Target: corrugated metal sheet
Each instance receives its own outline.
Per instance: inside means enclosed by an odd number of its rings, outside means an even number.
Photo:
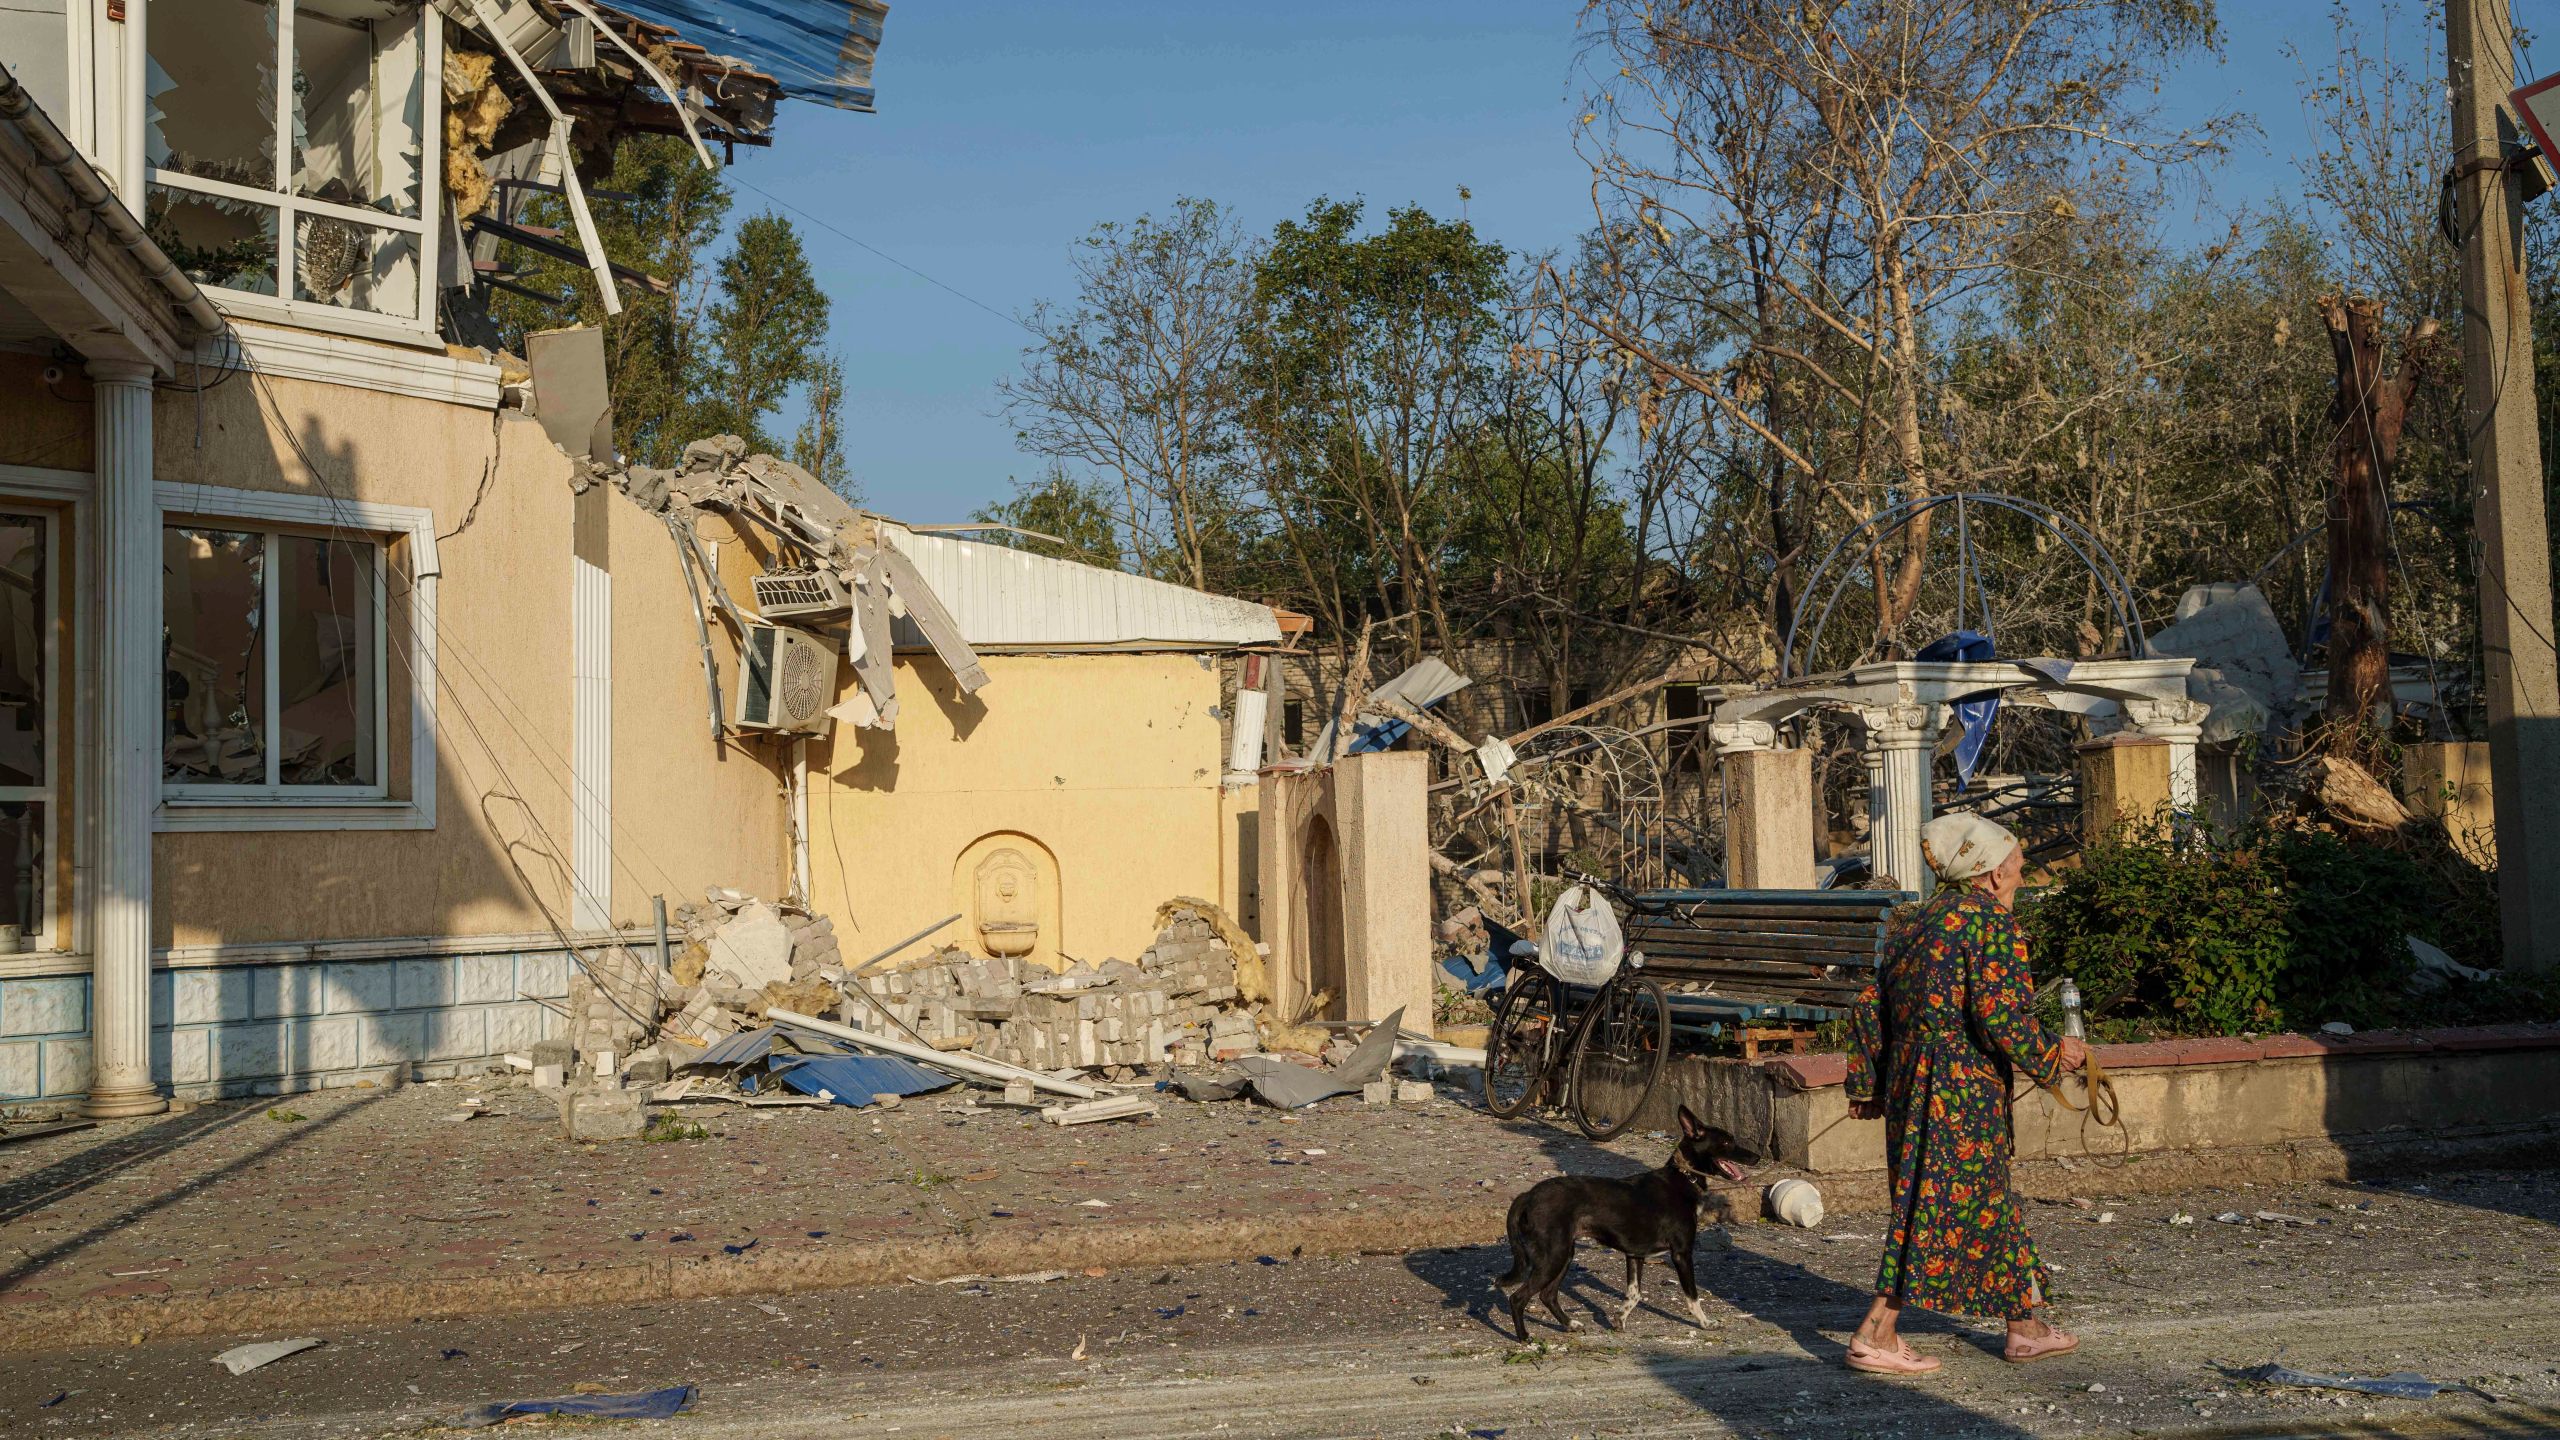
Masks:
[[[773,77],[787,96],[865,113],[874,110],[873,70],[888,7],[877,0],[612,0],[615,9],[676,30],[680,39],[738,59]]]
[[[890,523],[881,528],[892,545],[906,555],[952,615],[970,646],[981,651],[1064,649],[1218,649],[1279,642],[1279,625],[1269,606],[984,542],[923,534]],[[925,648],[924,636],[903,618],[893,628],[893,644],[900,650]]]

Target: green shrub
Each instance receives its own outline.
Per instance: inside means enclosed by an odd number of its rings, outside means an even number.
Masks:
[[[2279,983],[2292,950],[2282,874],[2259,846],[2179,846],[2155,829],[2129,827],[2083,853],[2082,863],[2019,907],[2039,976],[2074,976],[2093,1016],[2140,1017],[2173,1034],[2211,1034],[2270,1029],[2280,1023]]]
[[[2539,987],[2490,984],[2426,998],[2408,993],[2414,963],[2404,937],[2427,939],[2466,964],[2495,966],[2498,946],[2494,880],[2433,838],[2388,845],[2353,842],[2329,832],[2257,826],[2227,835],[2175,838],[2156,825],[2127,827],[2084,853],[2081,865],[2020,904],[2039,977],[2075,976],[2094,1020],[2108,1019],[2115,1033],[2211,1034],[2310,1027],[2341,1020],[2360,1028],[2435,1023],[2456,1012],[2466,1019],[2547,1019],[2552,997]]]

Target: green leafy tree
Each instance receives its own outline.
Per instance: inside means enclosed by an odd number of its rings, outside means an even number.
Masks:
[[[1016,485],[1013,499],[980,508],[971,518],[982,523],[1012,528],[988,533],[986,539],[1028,552],[1111,569],[1123,569],[1125,552],[1114,496],[1098,482],[1077,480],[1062,464],[1054,464],[1038,483]]]
[[[843,437],[844,376],[841,355],[826,352],[812,361],[804,386],[805,415],[791,447],[789,458],[851,503],[860,503],[860,487],[849,473]]]
[[[744,221],[718,263],[714,297],[708,307],[708,353],[701,358],[710,368],[696,389],[701,401],[696,421],[704,430],[738,434],[755,450],[780,451],[767,426],[796,389],[813,379],[822,365],[831,304],[815,280],[797,232],[788,219],[770,212]]]
[[[1506,256],[1502,247],[1480,240],[1468,222],[1439,220],[1417,206],[1396,210],[1378,232],[1362,235],[1363,204],[1319,198],[1300,220],[1281,222],[1255,267],[1253,303],[1245,338],[1246,423],[1276,535],[1309,601],[1340,643],[1357,612],[1416,617],[1418,641],[1446,652],[1456,647],[1443,576],[1456,519],[1452,455],[1466,435],[1498,335]]]

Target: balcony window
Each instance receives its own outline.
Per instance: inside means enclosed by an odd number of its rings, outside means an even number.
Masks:
[[[153,7],[148,28],[151,76],[145,145],[152,170],[147,219],[153,237],[191,277],[240,309],[321,325],[359,315],[396,329],[424,332],[431,324],[431,134],[425,123],[428,67],[435,59],[436,27],[416,0],[193,0]]]

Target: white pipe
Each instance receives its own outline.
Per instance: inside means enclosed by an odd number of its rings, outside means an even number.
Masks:
[[[1103,1093],[1099,1088],[1079,1082],[1062,1080],[1038,1071],[988,1059],[965,1052],[946,1052],[778,1008],[767,1011],[769,1020],[972,1077],[1000,1082],[1022,1079],[1039,1088],[1081,1100],[1097,1099]]]
[[[1262,689],[1238,688],[1228,769],[1231,774],[1251,776],[1261,769],[1266,718],[1270,696]]]

